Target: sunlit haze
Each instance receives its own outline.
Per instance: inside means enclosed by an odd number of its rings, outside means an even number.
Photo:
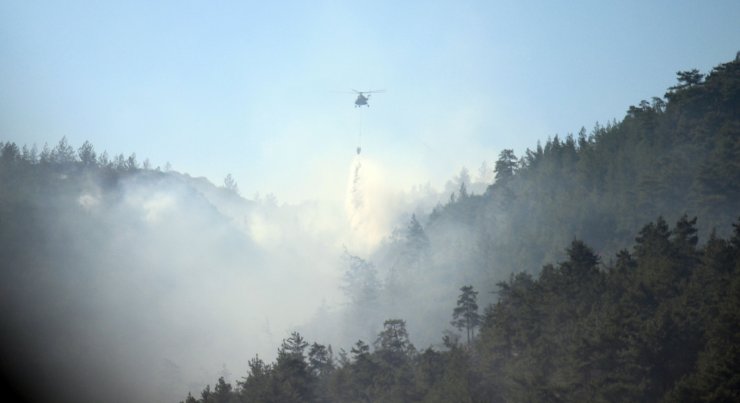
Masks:
[[[251,390],[242,384],[257,356],[269,363],[291,343],[304,356],[294,332],[328,347],[327,362],[351,375],[362,353],[382,362],[382,334],[411,334],[399,356],[416,359],[422,351],[435,361],[438,384],[422,376],[417,389],[440,401],[457,389],[455,357],[467,360],[482,385],[521,395],[496,401],[541,401],[526,394],[546,389],[519,382],[551,376],[527,372],[558,367],[551,396],[564,401],[598,400],[594,391],[622,395],[584,382],[561,386],[584,361],[562,356],[543,365],[526,354],[541,351],[539,341],[502,349],[514,337],[494,330],[493,306],[514,319],[520,301],[501,308],[495,301],[512,299],[514,281],[541,303],[524,340],[553,336],[554,344],[585,338],[647,343],[602,355],[627,360],[660,343],[651,340],[693,320],[697,312],[720,312],[732,270],[721,268],[694,283],[689,275],[703,259],[702,242],[712,237],[717,262],[729,262],[731,244],[713,237],[730,237],[740,204],[737,105],[740,39],[740,1],[204,1],[70,1],[0,1],[0,317],[0,377],[11,376],[19,393],[72,401],[180,401],[190,393],[196,397],[219,378],[246,396]],[[663,290],[667,296],[633,319],[589,309],[609,305],[607,292],[566,291],[576,277],[597,291],[606,283],[625,287],[665,278],[645,300],[618,300],[625,316]],[[612,278],[630,271],[653,270],[653,260],[624,252],[646,233],[664,237],[646,247],[675,243],[677,251],[655,276]],[[711,333],[691,328],[692,361],[653,383],[647,401],[679,401],[664,391],[701,363],[698,338]],[[343,398],[362,387],[347,387],[312,366],[316,388],[336,387],[335,401],[412,401],[386,398],[391,388],[374,381],[376,397]],[[465,294],[481,314],[473,320],[450,319]],[[670,303],[710,295],[688,315]],[[574,321],[579,337],[561,336],[561,317]],[[613,336],[602,332],[641,328],[650,334]],[[622,388],[644,383],[606,374]],[[366,105],[356,105],[357,91],[372,91]],[[606,372],[604,366],[585,371],[588,381]],[[584,306],[561,315],[577,298]],[[541,269],[552,283],[536,285]],[[570,352],[582,347],[568,345],[551,351]],[[662,351],[650,357],[687,357]],[[653,324],[678,317],[686,323]],[[608,368],[637,368],[620,362]],[[685,339],[663,343],[678,348]],[[702,290],[715,282],[715,294]],[[507,325],[530,326],[517,319]]]
[[[556,134],[564,135],[621,117],[627,106],[664,93],[678,68],[708,70],[719,61],[732,58],[740,41],[740,5],[733,1],[640,1],[559,3],[546,1],[420,2],[227,2],[182,1],[170,2],[5,2],[0,5],[0,128],[4,138],[21,144],[54,145],[63,135],[75,146],[87,140],[112,154],[135,152],[141,162],[147,157],[156,168],[170,162],[173,169],[221,183],[228,172],[236,178],[243,196],[274,194],[280,203],[327,199],[343,202],[346,175],[356,150],[361,121],[363,154],[395,174],[385,179],[401,188],[429,183],[439,188],[465,165],[474,172],[483,161],[493,161],[501,149],[512,148],[518,153]],[[371,97],[369,109],[355,110],[350,89],[388,91]]]

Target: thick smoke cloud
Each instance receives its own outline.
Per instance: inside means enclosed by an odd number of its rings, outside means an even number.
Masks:
[[[459,280],[432,274],[443,268],[435,255],[424,261],[401,262],[398,257],[404,253],[399,236],[414,212],[421,219],[448,196],[425,185],[408,190],[391,179],[393,175],[374,159],[357,156],[348,169],[347,198],[342,202],[307,202],[296,205],[280,204],[273,196],[251,201],[201,179],[173,172],[139,171],[113,179],[101,172],[56,175],[34,214],[39,246],[33,265],[10,277],[14,286],[4,296],[7,326],[5,358],[23,363],[11,369],[17,380],[47,384],[43,397],[74,401],[178,401],[190,391],[195,394],[222,375],[233,384],[247,373],[247,361],[256,355],[272,361],[280,342],[296,329],[308,339],[333,345],[336,352],[360,339],[372,341],[383,321],[391,317],[409,318],[410,329],[426,344],[438,341]],[[359,310],[346,286],[346,276],[355,255],[375,268],[375,299]],[[388,290],[408,280],[411,274],[419,277],[407,292],[414,298],[394,299]],[[430,303],[432,296],[451,294],[449,303],[443,298]],[[451,186],[470,180],[462,173]]]

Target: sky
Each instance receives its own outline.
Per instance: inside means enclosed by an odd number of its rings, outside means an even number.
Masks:
[[[732,59],[740,48],[740,2],[734,1],[447,1],[372,1],[368,2],[312,1],[117,1],[4,1],[0,1],[0,141],[53,146],[64,136],[76,148],[88,139],[100,153],[136,155],[140,163],[148,158],[154,167],[170,163],[173,169],[220,183],[231,172],[244,196],[273,194],[279,202],[298,203],[309,200],[342,201],[358,144],[362,147],[362,158],[377,167],[388,186],[400,189],[427,184],[440,188],[465,165],[474,174],[484,160],[492,166],[502,148],[512,148],[519,155],[539,141],[623,117],[629,106],[662,94],[675,82],[676,71],[697,68],[703,72]],[[350,89],[387,91],[371,96],[369,108],[355,109]]]

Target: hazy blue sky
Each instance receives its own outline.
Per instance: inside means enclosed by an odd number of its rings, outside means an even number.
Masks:
[[[719,63],[731,60],[740,48],[740,2],[736,1],[479,1],[367,1],[240,2],[182,1],[0,1],[0,140],[54,146],[63,135],[76,147],[89,139],[99,152],[137,154],[140,161],[148,157],[154,166],[170,161],[174,169],[221,183],[226,173],[233,173],[244,195],[274,193],[280,201],[342,198],[361,125],[364,158],[382,167],[396,187],[429,182],[438,187],[464,165],[475,172],[483,160],[494,161],[501,148],[514,148],[518,155],[541,139],[622,117],[629,105],[665,92],[679,70],[698,68],[705,73]],[[353,108],[353,95],[337,93],[351,89],[387,89],[371,99],[371,108],[360,111]]]

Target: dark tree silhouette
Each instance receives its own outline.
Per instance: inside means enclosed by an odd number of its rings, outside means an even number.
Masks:
[[[472,337],[473,339],[475,329],[480,325],[480,316],[478,312],[477,297],[478,292],[471,285],[460,288],[461,293],[457,301],[457,305],[453,311],[453,319],[451,323],[454,326],[459,330],[465,329],[467,338],[467,343],[470,344]]]

